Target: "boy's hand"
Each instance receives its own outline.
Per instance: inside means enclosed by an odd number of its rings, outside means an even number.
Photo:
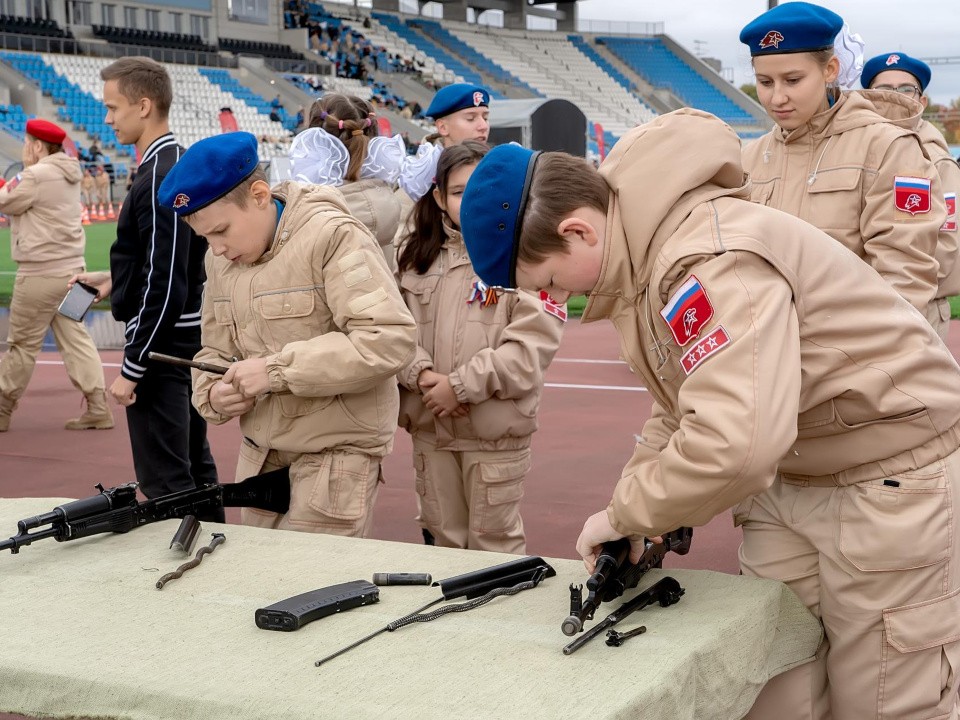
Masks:
[[[125,407],[133,405],[136,401],[136,396],[135,391],[138,384],[122,376],[117,377],[110,387],[109,392],[117,403]]]
[[[447,417],[456,414],[461,408],[461,404],[457,397],[447,376],[439,375],[439,379],[424,394],[424,405],[439,417]]]
[[[221,380],[212,386],[209,393],[209,399],[211,408],[221,415],[227,417],[236,417],[244,414],[252,408],[256,401],[256,397],[247,397],[236,390],[234,386]]]
[[[110,295],[112,288],[112,278],[109,271],[100,271],[96,272],[85,272],[74,275],[68,281],[67,288],[72,288],[75,283],[79,281],[96,288],[98,292],[95,300],[101,300]]]
[[[591,575],[595,570],[596,561],[602,549],[604,543],[621,539],[626,536],[617,531],[611,526],[606,509],[589,517],[585,523],[576,544],[577,551],[583,559],[587,570]],[[630,545],[629,562],[637,564],[646,548],[646,540],[642,537],[630,537]],[[655,543],[661,543],[663,538],[658,536],[650,540]]]
[[[270,383],[267,371],[265,358],[249,358],[232,364],[223,377],[222,382],[232,385],[239,393],[248,398],[254,398],[269,391]]]

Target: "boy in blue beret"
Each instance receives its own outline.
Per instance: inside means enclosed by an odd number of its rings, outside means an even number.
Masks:
[[[960,169],[939,129],[919,115],[914,129],[920,137],[924,148],[936,167],[944,195],[947,217],[940,229],[935,255],[938,264],[937,289],[934,300],[927,308],[926,317],[945,342],[949,331],[951,312],[949,297],[960,294],[960,239],[958,235],[957,196],[960,191]],[[865,63],[860,79],[862,87],[873,90],[891,91],[920,102],[925,109],[929,102],[925,90],[931,79],[931,70],[927,64],[902,52],[892,52],[875,56]]]
[[[163,181],[157,197],[209,243],[202,314],[202,347],[195,359],[230,367],[224,375],[193,371],[193,403],[202,416],[217,425],[239,416],[243,438],[237,470],[238,479],[289,465],[292,503],[284,516],[247,508],[241,513],[244,524],[361,537],[369,532],[381,475],[380,462],[392,445],[400,405],[395,375],[413,355],[417,330],[372,234],[350,214],[341,194],[335,188],[284,182],[271,191],[257,157],[257,140],[250,133],[236,132],[207,138],[191,146]]]
[[[484,88],[466,83],[456,83],[444,87],[436,93],[424,114],[434,120],[438,137],[444,146],[456,145],[466,140],[476,140],[485,143],[489,136],[489,107],[490,99],[489,92]]]
[[[960,660],[960,517],[953,509],[960,500],[960,369],[929,325],[875,270],[815,226],[784,212],[749,201],[752,180],[743,170],[739,138],[728,125],[707,113],[683,108],[624,134],[598,171],[573,156],[500,145],[488,153],[470,176],[461,201],[461,230],[473,267],[485,283],[545,291],[562,303],[572,293],[590,294],[582,320],[610,319],[618,331],[622,356],[654,398],[652,414],[605,510],[588,518],[576,546],[591,572],[602,543],[628,536],[636,562],[645,537],[707,522],[732,508],[734,521],[744,529],[740,558],[743,574],[785,582],[823,623],[826,639],[812,661],[775,677],[760,694],[748,718],[956,718],[960,674],[945,671],[944,658]]]

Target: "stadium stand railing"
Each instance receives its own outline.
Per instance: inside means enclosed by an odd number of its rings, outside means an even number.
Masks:
[[[200,52],[217,53],[217,48],[204,42],[200,36],[133,28],[126,28],[94,24],[91,28],[93,35],[114,44],[167,48]]]

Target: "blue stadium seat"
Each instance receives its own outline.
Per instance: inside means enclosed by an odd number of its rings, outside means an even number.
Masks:
[[[451,55],[433,42],[414,30],[417,23],[423,23],[422,19],[408,21],[404,24],[394,16],[376,12],[371,15],[388,29],[418,49],[442,64],[449,70],[463,78],[465,82],[472,83],[476,85],[485,86],[485,82],[479,73]],[[494,99],[504,99],[504,96],[491,89],[490,95]]]
[[[693,68],[674,53],[658,38],[597,37],[596,41],[605,45],[626,64],[654,86],[667,88],[687,104],[712,113],[731,124],[746,125],[757,125],[756,119],[722,93]]]

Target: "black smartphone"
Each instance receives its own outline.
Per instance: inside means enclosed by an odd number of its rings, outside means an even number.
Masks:
[[[76,321],[81,321],[88,310],[96,299],[98,293],[97,289],[84,283],[78,281],[71,287],[58,308],[58,313],[66,317]]]

